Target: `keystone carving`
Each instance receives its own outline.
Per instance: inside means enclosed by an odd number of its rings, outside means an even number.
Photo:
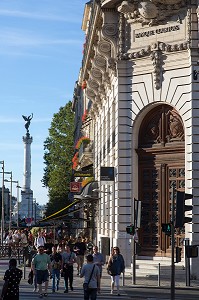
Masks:
[[[143,25],[150,25],[148,26],[157,25],[163,23],[165,20],[174,15],[179,13],[179,11],[183,8],[185,8],[190,1],[188,0],[154,0],[148,1],[150,0],[142,1],[136,0],[133,0],[129,1],[123,1],[119,7],[118,6],[118,11],[123,14],[129,23],[140,23]]]

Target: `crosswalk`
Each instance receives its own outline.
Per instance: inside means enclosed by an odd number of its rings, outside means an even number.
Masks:
[[[66,294],[64,293],[64,289],[59,291],[55,293],[51,293],[51,292],[49,289],[48,297],[43,297],[43,300],[46,299],[52,299],[50,300],[57,299],[68,299],[79,300],[83,300],[83,289],[79,288],[77,288],[73,291]],[[97,299],[109,300],[110,299],[114,300],[119,299],[130,299],[122,290],[120,296],[116,295],[118,294],[113,295],[109,293],[111,292],[107,289],[103,289],[101,293],[102,294],[98,294]],[[35,293],[29,288],[21,286],[20,293],[20,300],[33,300],[40,299],[38,293]]]

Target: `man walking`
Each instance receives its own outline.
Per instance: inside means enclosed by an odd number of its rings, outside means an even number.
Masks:
[[[83,239],[79,236],[77,241],[74,246],[74,249],[73,249],[76,255],[77,265],[77,274],[78,276],[80,272],[84,262],[84,257],[86,249],[86,243],[81,240]]]
[[[50,258],[52,266],[52,292],[54,293],[56,289],[57,291],[59,290],[60,274],[62,263],[62,258],[61,254],[57,252],[57,250],[55,246],[53,246],[52,249],[52,254],[50,254]]]
[[[98,253],[98,248],[99,247],[95,246],[93,248],[93,259],[94,265],[95,263],[98,267],[100,271],[100,279],[102,276],[102,267],[104,264],[104,259],[103,255],[99,252]]]
[[[49,255],[48,256],[45,252],[44,254],[44,248],[43,246],[39,246],[38,249],[38,254],[33,258],[32,265],[33,274],[34,276],[36,272],[37,282],[39,289],[40,298],[47,297],[47,293],[49,276],[49,271],[51,275],[51,263]],[[43,281],[45,284],[45,291],[46,292],[42,293],[42,285]]]
[[[101,292],[100,291],[100,271],[98,267],[98,266],[93,263],[93,258],[92,254],[89,254],[87,257],[87,264],[83,265],[80,276],[81,278],[84,277],[84,284],[88,284],[88,288],[84,288],[84,300],[96,300],[97,298],[97,291]]]
[[[65,289],[64,293],[68,293],[68,280],[69,282],[69,283],[71,291],[73,291],[73,264],[74,264],[76,260],[76,257],[73,251],[72,253],[69,245],[67,245],[65,246],[65,250],[62,254],[62,270],[64,278]]]

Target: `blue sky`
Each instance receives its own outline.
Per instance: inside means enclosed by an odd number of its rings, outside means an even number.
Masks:
[[[65,103],[72,99],[73,91],[75,82],[78,78],[79,70],[81,66],[82,54],[84,39],[84,33],[81,28],[84,6],[87,1],[81,0],[0,0],[0,105],[0,161],[5,160],[5,172],[13,171],[13,180],[18,181],[21,186],[23,185],[23,172],[24,148],[22,137],[26,132],[22,115],[28,116],[34,114],[30,127],[30,133],[33,138],[33,142],[31,146],[32,155],[32,182],[31,187],[37,202],[44,205],[48,200],[47,195],[47,191],[42,185],[41,180],[43,176],[43,153],[44,155],[43,145],[44,141],[48,135],[48,129],[50,126],[53,114],[58,112],[60,107],[65,105]],[[13,196],[17,193],[14,183],[13,185]],[[5,186],[9,188],[10,184],[8,182]],[[9,179],[8,173],[5,178]]]

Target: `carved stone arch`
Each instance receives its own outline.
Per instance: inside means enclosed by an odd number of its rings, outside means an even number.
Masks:
[[[177,111],[171,106],[165,103],[156,106],[147,113],[141,123],[138,135],[138,199],[141,199],[142,203],[141,229],[139,231],[139,239],[142,249],[141,255],[154,256],[171,256],[172,249],[170,237],[166,236],[162,231],[161,226],[162,223],[170,223],[172,216],[172,198],[174,195],[174,203],[176,200],[176,192],[172,195],[172,189],[184,191],[185,185],[185,150],[184,125],[181,117]],[[175,238],[176,246],[182,247],[185,235],[183,230],[175,230]]]

